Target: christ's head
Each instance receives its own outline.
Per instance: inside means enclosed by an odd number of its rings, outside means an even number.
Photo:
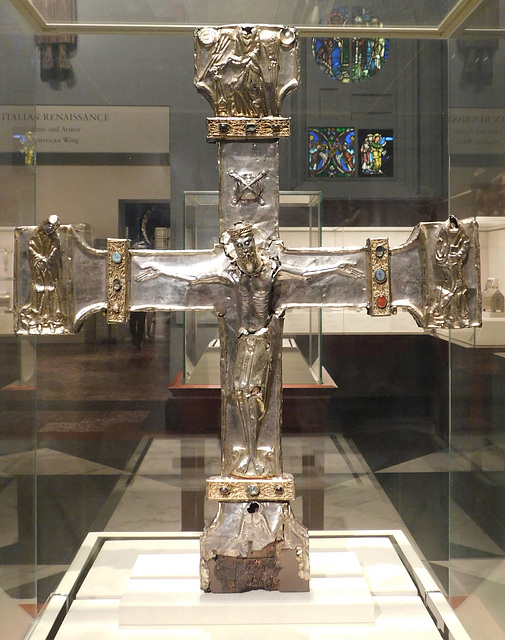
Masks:
[[[254,228],[250,223],[238,222],[228,232],[236,253],[236,261],[238,266],[241,271],[249,275],[256,273],[262,269],[262,262],[257,247],[254,235]]]

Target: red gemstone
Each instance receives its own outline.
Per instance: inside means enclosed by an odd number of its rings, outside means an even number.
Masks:
[[[388,302],[386,297],[382,295],[380,296],[378,296],[376,302],[378,308],[383,309],[387,307]]]

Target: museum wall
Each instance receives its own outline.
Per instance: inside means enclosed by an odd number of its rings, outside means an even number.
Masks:
[[[440,198],[445,192],[443,173],[441,169],[445,150],[443,115],[446,109],[444,95],[445,45],[439,42],[403,41],[390,41],[390,52],[387,60],[377,74],[362,82],[344,84],[333,79],[318,68],[313,55],[310,39],[304,39],[302,50],[302,86],[300,92],[293,94],[293,125],[299,152],[292,155],[296,161],[303,157],[306,162],[297,162],[292,172],[297,188],[321,189],[325,199],[339,198],[364,199]],[[309,126],[352,126],[356,128],[392,129],[394,134],[394,178],[353,179],[325,179],[307,178],[306,159],[306,131]]]
[[[12,104],[35,105],[35,56],[32,34],[10,3],[0,3],[0,45],[2,53],[0,57],[0,100],[2,104]],[[21,166],[12,166],[11,157],[0,153],[0,216],[0,226],[13,226],[32,222],[34,195],[34,173],[26,170]]]
[[[76,223],[85,220],[91,227],[94,237],[114,237],[118,235],[118,200],[159,200],[168,199],[170,195],[170,172],[168,166],[42,166],[37,167],[36,197],[37,207],[37,220],[41,221],[56,212],[62,220]]]
[[[283,112],[293,117],[293,137],[281,144],[281,189],[300,189],[321,190],[324,200],[370,200],[406,200],[418,199],[439,201],[445,194],[443,163],[445,138],[443,119],[443,84],[445,61],[444,44],[439,42],[396,41],[391,43],[389,58],[380,73],[365,82],[345,85],[329,78],[318,68],[312,55],[310,39],[302,39],[302,81],[300,90],[287,99]],[[205,142],[205,117],[211,114],[210,106],[195,90],[193,84],[193,45],[191,36],[151,36],[142,40],[132,36],[79,36],[77,49],[72,59],[76,82],[53,84],[36,80],[36,100],[39,105],[170,105],[170,157],[172,213],[172,236],[178,244],[181,240],[182,194],[184,190],[217,189],[216,147]],[[356,180],[318,179],[307,177],[307,126],[342,126],[350,123],[356,127],[392,128],[395,133],[395,175],[394,179]],[[395,212],[390,211],[391,224],[402,225]],[[12,103],[8,90],[1,95],[5,104]],[[140,191],[145,191],[142,174],[136,181]],[[111,214],[104,210],[102,219]]]
[[[486,247],[481,248],[482,254],[488,257],[489,262],[487,263],[488,273],[484,272],[484,264],[483,267],[483,282],[494,274],[505,274],[505,252],[502,247],[505,247],[505,230],[501,229],[494,233],[484,234],[488,236],[488,246],[486,252]]]
[[[450,177],[451,211],[461,218],[473,215],[488,216],[504,215],[502,186],[503,180],[503,109],[504,93],[502,80],[505,61],[505,47],[502,39],[491,37],[467,37],[450,40],[448,52],[451,71],[448,84],[449,106],[451,169]],[[483,4],[468,26],[497,26],[505,12],[502,2],[491,0]],[[489,122],[477,120],[485,113],[490,118]],[[471,122],[463,122],[463,116],[469,116]],[[493,125],[493,118],[498,118],[498,123]]]

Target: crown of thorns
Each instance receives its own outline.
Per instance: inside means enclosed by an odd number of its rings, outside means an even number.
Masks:
[[[230,229],[228,231],[229,236],[232,242],[236,242],[239,238],[252,234],[254,229],[251,223],[238,222]]]

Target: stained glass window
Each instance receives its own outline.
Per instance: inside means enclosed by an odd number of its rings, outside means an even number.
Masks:
[[[358,171],[358,176],[368,177],[372,176],[377,177],[393,177],[393,130],[382,130],[360,129],[358,133],[359,160]]]
[[[381,69],[389,54],[389,38],[327,38],[319,37],[312,39],[312,51],[317,63],[321,69],[331,77],[345,83],[362,81],[373,76]],[[380,26],[379,19],[364,7],[355,6],[353,7],[338,7],[333,9],[328,20],[328,25],[346,25],[351,24],[363,26]]]
[[[309,176],[326,177],[332,177],[355,176],[355,130],[350,127],[315,127],[309,129],[308,159],[309,171]]]

